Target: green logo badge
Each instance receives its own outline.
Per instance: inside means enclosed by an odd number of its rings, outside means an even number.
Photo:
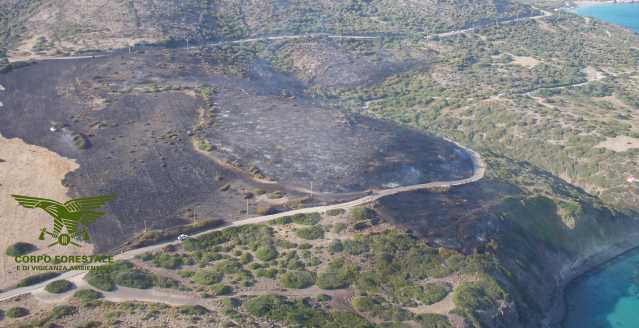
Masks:
[[[20,205],[26,208],[41,208],[54,218],[53,223],[53,231],[49,231],[45,228],[42,228],[38,240],[44,240],[46,235],[51,236],[55,241],[48,246],[50,247],[57,244],[64,246],[71,245],[79,247],[80,245],[71,239],[89,241],[90,237],[87,226],[107,213],[94,210],[102,207],[114,198],[113,196],[103,196],[73,199],[63,204],[53,200],[19,195],[12,195]],[[66,233],[62,232],[63,228],[66,228]]]

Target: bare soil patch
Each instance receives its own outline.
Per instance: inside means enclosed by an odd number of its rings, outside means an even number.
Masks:
[[[524,56],[519,56],[511,55],[512,57],[512,64],[522,66],[526,68],[531,69],[538,65],[540,61],[532,57]]]
[[[0,237],[0,262],[3,269],[0,274],[0,286],[4,288],[14,284],[30,273],[15,271],[14,259],[3,254],[9,245],[19,241],[31,243],[39,247],[35,254],[44,253],[49,255],[62,254],[66,255],[81,254],[90,254],[93,250],[93,245],[83,244],[82,248],[47,247],[52,241],[48,239],[43,241],[38,240],[38,235],[41,228],[46,227],[50,230],[52,225],[50,216],[40,209],[27,209],[20,206],[10,195],[19,194],[54,199],[60,201],[65,201],[69,199],[67,195],[68,189],[61,182],[68,173],[80,168],[76,161],[59,155],[42,147],[28,144],[18,138],[8,139],[0,135],[0,168],[0,221],[4,230]]]
[[[624,152],[633,149],[639,148],[639,138],[634,138],[627,136],[618,136],[613,138],[608,138],[604,141],[596,145],[595,148],[605,148],[617,152]]]

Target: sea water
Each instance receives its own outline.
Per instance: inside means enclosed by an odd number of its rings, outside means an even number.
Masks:
[[[573,283],[567,290],[566,299],[568,310],[563,326],[567,328],[634,328],[639,327],[639,250],[634,250],[602,266],[596,270],[586,274]]]
[[[585,275],[576,281],[567,289],[566,298],[568,309],[567,315],[563,324],[563,328],[639,328],[639,250],[635,250],[604,265],[596,270]],[[628,3],[624,4],[603,4],[580,6],[575,11],[578,15],[593,17],[614,24],[623,26],[639,32],[639,3]]]
[[[623,26],[631,29],[639,33],[639,3],[624,3],[620,4],[610,3],[605,4],[585,5],[579,6],[575,9],[575,13],[582,16],[587,16],[597,18],[606,22]]]

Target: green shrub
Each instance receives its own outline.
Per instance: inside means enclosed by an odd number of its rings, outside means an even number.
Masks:
[[[280,217],[270,222],[270,224],[275,225],[284,225],[292,223],[293,221],[291,216],[282,216],[284,217]]]
[[[60,275],[60,273],[56,272],[46,272],[44,273],[36,274],[25,278],[20,281],[17,285],[18,289],[20,287],[24,287],[34,285],[42,282],[56,277]]]
[[[277,257],[278,253],[276,249],[271,245],[264,245],[266,246],[261,246],[257,248],[255,254],[258,259],[262,261],[269,261]]]
[[[102,322],[98,321],[89,321],[87,322],[78,324],[75,326],[73,327],[78,328],[97,328],[102,326]]]
[[[318,301],[321,302],[327,302],[332,300],[332,297],[330,295],[324,294],[320,294],[317,298]]]
[[[125,287],[141,289],[148,289],[154,287],[154,279],[153,275],[143,271],[135,269],[137,270],[121,272],[117,273],[113,279],[113,281],[117,284]]]
[[[376,303],[373,298],[372,298],[365,296],[360,296],[358,297],[353,297],[351,302],[354,309],[361,312],[368,312],[374,310]]]
[[[91,286],[104,291],[112,291],[116,289],[116,285],[120,285],[125,287],[143,289],[147,289],[154,286],[154,276],[151,274],[135,268],[135,267],[131,262],[125,261],[118,261],[114,263],[104,266],[97,270],[89,271],[85,278]]]
[[[114,279],[116,275],[122,272],[126,272],[130,271],[134,268],[133,264],[127,261],[117,261],[117,262],[104,266],[96,270],[89,271],[85,278],[91,286],[101,290],[108,291],[112,291],[116,289],[116,283]]]
[[[5,315],[10,318],[18,318],[26,316],[29,314],[29,310],[25,308],[21,307],[11,307],[13,308],[9,308],[6,312]]]
[[[14,244],[9,246],[6,250],[6,255],[9,256],[21,256],[29,253],[32,252],[37,249],[35,245],[28,243],[22,242],[18,242]]]
[[[179,281],[176,280],[172,278],[161,276],[155,276],[154,282],[154,286],[161,288],[165,288],[176,289],[180,287]]]
[[[321,217],[319,213],[311,213],[309,214],[297,214],[292,217],[292,221],[297,224],[304,225],[315,225],[319,223],[321,219]]]
[[[85,278],[90,286],[91,286],[104,291],[113,291],[117,288],[110,275],[108,272],[99,271],[95,270],[97,271],[92,271],[88,272]]]
[[[193,282],[202,285],[211,285],[216,284],[222,281],[224,274],[219,272],[215,270],[207,269],[203,269],[196,271],[192,278]]]
[[[332,253],[337,253],[342,252],[344,248],[342,243],[341,240],[337,239],[336,239],[332,241],[329,246],[329,251]]]
[[[241,255],[239,259],[242,264],[247,264],[252,262],[253,260],[253,256],[249,253],[245,253]]]
[[[420,324],[420,327],[425,328],[451,328],[453,327],[445,315],[426,313],[428,314],[422,314],[416,317],[416,321]]]
[[[366,229],[370,227],[370,225],[369,221],[360,221],[353,224],[353,229],[360,231]]]
[[[417,297],[420,301],[426,305],[434,304],[442,300],[447,296],[449,292],[449,288],[446,284],[436,283],[430,283],[420,287],[421,291],[418,293]]]
[[[338,259],[329,263],[327,267],[318,274],[316,283],[319,288],[326,289],[339,289],[348,287],[356,278],[358,274],[358,267],[351,263],[347,263],[342,259]]]
[[[65,305],[58,305],[53,308],[49,317],[51,321],[52,320],[56,320],[62,318],[66,316],[73,315],[77,313],[77,308],[73,306]]]
[[[357,207],[359,208],[355,208],[351,209],[351,215],[355,220],[356,221],[369,220],[373,218],[375,213],[372,209],[364,207]]]
[[[289,288],[298,289],[302,289],[307,288],[311,286],[315,283],[315,274],[311,272],[305,271],[288,271],[280,276],[280,281],[285,287]]]
[[[334,209],[327,211],[327,215],[332,216],[337,216],[345,213],[345,210],[343,209]]]
[[[324,231],[322,226],[321,225],[317,225],[312,227],[295,229],[295,232],[298,237],[303,239],[310,240],[322,239],[324,236]]]
[[[97,291],[90,289],[82,289],[84,290],[79,290],[75,292],[73,296],[83,302],[87,302],[99,299],[103,297],[103,294]]]
[[[256,316],[261,317],[271,314],[272,311],[276,311],[285,304],[285,298],[281,296],[271,295],[261,295],[253,298],[246,302],[246,310],[251,314]]]
[[[191,316],[202,315],[204,315],[210,312],[208,309],[200,305],[186,305],[178,307],[178,313]]]
[[[182,259],[181,257],[177,255],[173,255],[165,253],[164,253],[154,256],[153,261],[154,265],[162,268],[169,269],[176,269],[180,267],[183,263]]]
[[[50,293],[52,293],[59,294],[64,293],[74,288],[75,286],[74,284],[66,280],[56,280],[46,285],[45,290]]]
[[[347,226],[346,224],[342,223],[336,223],[333,230],[336,233],[340,233],[345,230],[346,230]]]
[[[207,152],[211,152],[214,148],[212,144],[207,140],[197,140],[196,142],[198,149]]]
[[[215,296],[219,296],[228,295],[232,293],[233,292],[233,288],[230,286],[222,284],[217,284],[212,287],[212,291]]]
[[[246,311],[257,317],[265,317],[271,320],[288,322],[288,326],[299,327],[346,328],[372,328],[373,325],[355,314],[347,312],[338,312],[326,313],[320,309],[316,309],[303,300],[295,301],[290,301],[285,297],[273,295],[262,295],[249,299],[245,304]]]

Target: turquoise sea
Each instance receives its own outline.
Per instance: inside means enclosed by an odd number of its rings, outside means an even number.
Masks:
[[[564,328],[634,328],[639,327],[639,250],[634,250],[585,275],[576,281],[568,288],[566,296],[568,312],[564,322]]]
[[[579,15],[593,17],[611,23],[627,27],[639,33],[639,3],[630,3],[616,4],[610,3],[612,4],[601,4],[580,6],[575,9],[575,13]]]
[[[639,328],[639,250],[635,250],[610,262],[594,271],[587,274],[571,284],[566,292],[566,300],[568,308],[567,315],[563,324],[564,328]],[[579,15],[592,17],[615,24],[624,26],[633,30],[639,32],[639,3],[628,3],[626,4],[603,4],[580,6],[574,11]]]

